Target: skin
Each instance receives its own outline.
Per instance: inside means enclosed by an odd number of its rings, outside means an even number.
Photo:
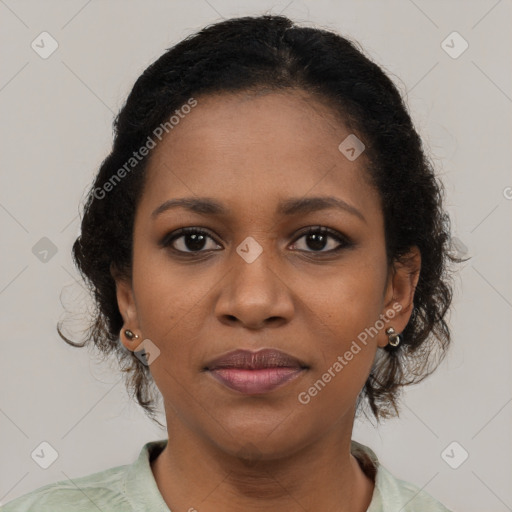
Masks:
[[[135,217],[132,277],[116,275],[118,306],[127,328],[141,336],[132,342],[121,334],[122,343],[132,351],[147,337],[161,352],[149,367],[164,400],[169,443],[151,466],[161,495],[173,512],[248,511],[367,511],[375,487],[349,452],[356,400],[366,380],[377,350],[388,344],[387,326],[401,333],[410,318],[421,262],[419,251],[413,246],[408,263],[388,266],[385,251],[384,222],[379,195],[367,180],[364,154],[350,162],[337,147],[351,132],[327,106],[299,90],[282,93],[199,96],[197,106],[153,149],[147,169],[147,182]],[[226,388],[201,369],[214,358],[236,349],[277,348],[308,364],[308,370],[284,386],[262,395],[248,396]],[[309,389],[363,331],[394,307],[402,308],[307,405],[299,402],[298,394]],[[355,207],[365,219],[342,209],[327,209],[287,216],[276,213],[280,200],[331,195]],[[184,197],[210,197],[232,210],[224,215],[201,214],[181,208],[171,209],[152,219],[151,213],[167,200]],[[349,238],[353,244],[346,247],[328,234],[323,248],[316,246],[300,230],[312,226],[326,226]],[[166,235],[186,226],[203,228],[210,233],[202,246],[190,244],[190,235],[179,238],[164,248],[158,244]],[[248,263],[235,250],[250,235],[263,249],[257,260]],[[342,245],[339,252],[328,252]]]

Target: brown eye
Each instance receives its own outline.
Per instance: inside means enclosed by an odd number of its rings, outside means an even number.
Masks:
[[[183,228],[166,236],[162,241],[160,245],[163,247],[170,247],[177,252],[190,253],[204,252],[208,250],[217,250],[219,246],[208,232],[199,228]],[[213,241],[208,244],[208,240]]]
[[[350,241],[340,233],[325,227],[318,227],[314,228],[310,228],[297,239],[296,240],[293,245],[296,246],[298,240],[304,239],[303,247],[307,248],[298,248],[299,250],[303,250],[306,252],[324,252],[322,253],[334,252],[351,245]],[[329,250],[324,250],[327,246]]]

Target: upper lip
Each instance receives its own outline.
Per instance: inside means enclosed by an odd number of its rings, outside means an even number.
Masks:
[[[207,370],[224,369],[228,368],[239,369],[259,369],[283,367],[292,368],[307,368],[307,366],[296,358],[279,350],[273,349],[262,349],[256,352],[247,350],[237,350],[230,352],[211,361],[206,367]]]

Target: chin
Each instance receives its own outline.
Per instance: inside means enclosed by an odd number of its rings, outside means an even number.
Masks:
[[[284,415],[278,422],[260,417],[251,421],[246,417],[223,422],[222,427],[209,437],[215,445],[228,455],[235,456],[248,461],[260,461],[280,459],[293,455],[307,445],[311,439],[315,437],[314,432],[308,432],[303,422],[298,430],[297,420],[290,421],[291,415],[286,420]]]

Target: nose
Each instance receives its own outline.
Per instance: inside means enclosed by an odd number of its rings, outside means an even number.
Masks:
[[[265,249],[254,261],[246,260],[240,256],[237,252],[233,251],[231,270],[226,276],[226,280],[215,307],[215,314],[219,321],[227,325],[240,324],[251,330],[261,329],[272,325],[276,327],[290,321],[294,314],[293,292],[279,264],[269,257],[269,249]]]

